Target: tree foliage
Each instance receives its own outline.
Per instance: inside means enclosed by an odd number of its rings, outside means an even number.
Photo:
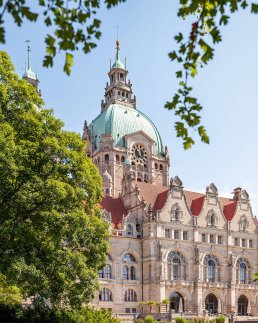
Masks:
[[[173,97],[171,101],[166,103],[165,108],[174,111],[175,115],[179,117],[180,121],[176,122],[175,125],[177,136],[183,138],[183,144],[185,149],[189,149],[195,143],[189,131],[197,131],[199,136],[204,143],[209,143],[210,141],[205,128],[201,123],[201,114],[202,106],[192,94],[193,88],[189,84],[189,79],[193,79],[197,74],[199,69],[213,59],[214,55],[214,46],[218,43],[222,41],[221,31],[221,27],[227,25],[231,15],[239,10],[248,8],[253,13],[258,13],[258,4],[251,2],[251,3],[244,0],[180,0],[180,7],[178,11],[178,16],[184,19],[188,18],[193,20],[189,34],[184,35],[180,32],[174,37],[178,45],[178,49],[169,53],[170,60],[179,62],[180,68],[175,74],[179,81],[177,93]]]
[[[176,72],[176,76],[179,80],[177,91],[170,101],[165,104],[165,109],[172,110],[179,120],[175,122],[175,129],[178,137],[182,139],[184,148],[189,150],[195,142],[191,133],[196,132],[202,141],[207,144],[211,142],[205,128],[201,123],[201,112],[203,108],[201,104],[193,94],[193,87],[189,83],[189,79],[193,79],[197,74],[199,69],[214,58],[214,46],[222,40],[221,27],[227,25],[232,14],[240,10],[249,9],[253,14],[258,14],[258,3],[245,0],[179,0],[178,16],[184,20],[188,18],[192,21],[191,28],[185,36],[180,32],[174,37],[178,45],[178,49],[169,53],[169,58],[173,61],[177,61],[180,65],[180,69]],[[73,63],[73,52],[79,50],[88,53],[94,48],[101,35],[100,28],[101,22],[97,17],[101,4],[101,0],[38,0],[38,6],[32,9],[28,0],[0,0],[0,42],[4,43],[5,39],[4,18],[5,13],[11,15],[15,22],[19,27],[24,20],[35,21],[42,15],[45,24],[52,32],[48,33],[45,38],[46,48],[46,54],[43,62],[44,66],[49,67],[53,66],[53,60],[57,52],[63,52],[65,57],[64,70],[69,76]],[[104,4],[107,8],[111,8],[127,0],[105,0]]]
[[[101,198],[101,179],[96,168],[85,152],[85,144],[77,134],[62,130],[63,123],[54,117],[52,110],[43,109],[43,102],[32,85],[18,78],[6,52],[0,52],[0,207],[1,211],[0,224],[0,271],[5,277],[9,285],[15,285],[21,290],[23,297],[36,296],[51,300],[52,305],[58,306],[61,304],[73,307],[80,307],[91,300],[97,285],[97,271],[104,266],[106,258],[108,235],[108,229],[106,224],[103,220],[97,205]]]
[[[112,312],[102,309],[96,309],[88,307],[84,307],[79,310],[74,310],[62,308],[56,309],[47,307],[42,304],[34,307],[8,306],[4,305],[0,303],[0,314],[1,322],[10,323],[41,323],[45,322],[52,323],[94,323],[98,322],[105,323],[119,323],[120,321],[112,316]]]

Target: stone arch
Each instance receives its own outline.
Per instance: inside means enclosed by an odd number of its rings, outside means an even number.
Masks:
[[[181,293],[177,291],[174,291],[170,293],[169,298],[170,302],[170,306],[171,310],[173,310],[177,313],[181,313],[185,311],[185,301],[184,297]]]
[[[247,315],[249,310],[249,302],[250,302],[246,296],[242,293],[237,299],[237,315]]]
[[[237,302],[240,296],[243,295],[248,299],[251,303],[256,304],[256,298],[255,294],[254,296],[252,292],[241,290],[239,290],[236,294],[236,305],[237,303]]]
[[[218,298],[213,292],[211,293],[207,293],[206,297],[204,299],[205,308],[208,312],[212,314],[216,314],[218,311]]]

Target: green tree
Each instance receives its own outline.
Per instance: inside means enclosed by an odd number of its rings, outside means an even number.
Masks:
[[[8,306],[15,306],[21,304],[22,300],[22,296],[20,291],[18,287],[13,285],[8,285],[4,276],[5,275],[0,274],[0,304],[2,304]]]
[[[85,144],[81,139],[79,135],[62,129],[63,123],[54,117],[52,110],[43,109],[43,102],[34,88],[25,81],[18,78],[8,56],[5,52],[0,52],[0,208],[1,212],[0,223],[0,271],[6,278],[7,285],[15,285],[21,290],[23,297],[37,295],[41,298],[49,299],[54,306],[64,305],[74,308],[80,308],[82,304],[91,300],[97,287],[97,272],[106,262],[107,243],[109,235],[107,225],[103,220],[97,204],[101,199],[101,179],[96,168],[85,152]]]
[[[177,137],[181,138],[185,149],[191,148],[194,143],[191,133],[196,130],[202,142],[208,144],[210,141],[205,128],[201,123],[201,112],[203,108],[201,104],[192,94],[192,87],[189,83],[189,79],[193,79],[198,74],[198,69],[206,65],[214,57],[214,45],[222,41],[220,27],[227,25],[232,14],[240,10],[249,8],[252,13],[258,13],[258,4],[252,1],[242,0],[179,0],[178,16],[184,20],[188,18],[192,20],[191,28],[185,36],[180,32],[175,37],[179,49],[169,53],[170,60],[180,63],[180,69],[176,72],[176,76],[179,80],[178,89],[172,99],[165,104],[165,108],[173,111],[180,120],[175,122]],[[62,52],[65,58],[64,70],[69,76],[73,63],[73,53],[78,50],[88,53],[94,48],[101,35],[100,28],[101,22],[97,17],[101,4],[101,0],[38,0],[38,4],[32,9],[28,0],[0,0],[0,43],[5,43],[5,34],[4,15],[9,14],[19,27],[25,20],[36,22],[38,17],[43,15],[45,25],[51,30],[45,37],[46,49],[46,54],[44,58],[43,65],[47,67],[53,66],[53,60],[57,53]],[[127,0],[105,0],[102,5],[111,8]]]

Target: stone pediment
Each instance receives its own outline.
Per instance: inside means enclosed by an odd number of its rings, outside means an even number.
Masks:
[[[143,131],[141,130],[136,132],[135,132],[125,135],[124,138],[126,139],[130,137],[141,136],[143,137],[152,143],[154,143],[154,140]]]

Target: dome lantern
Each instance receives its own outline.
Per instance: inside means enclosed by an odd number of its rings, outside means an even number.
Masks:
[[[115,61],[111,67],[108,74],[109,78],[109,81],[106,86],[105,91],[105,96],[104,94],[105,99],[101,103],[101,112],[108,108],[110,104],[114,104],[119,103],[132,108],[136,109],[136,98],[133,94],[132,89],[132,85],[130,81],[131,80],[127,80],[127,76],[128,72],[125,66],[120,59],[120,43],[118,39],[116,42],[116,52]]]

